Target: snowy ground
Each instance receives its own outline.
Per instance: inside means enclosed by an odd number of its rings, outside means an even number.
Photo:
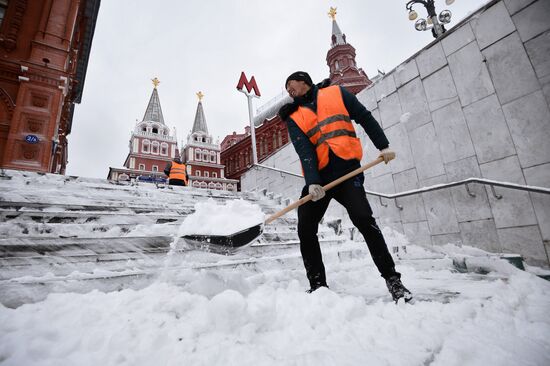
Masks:
[[[423,259],[410,247],[412,254],[398,263],[404,282],[417,296],[417,303],[395,305],[391,300],[368,255],[351,257],[347,260],[326,260],[330,290],[322,289],[310,295],[305,293],[306,284],[299,258],[282,262],[273,261],[249,267],[170,271],[160,273],[156,281],[144,289],[105,293],[96,290],[85,294],[68,293],[52,294],[46,300],[12,309],[0,306],[0,365],[347,365],[550,365],[550,283],[501,261],[484,260],[484,266],[492,271],[488,274],[458,273],[449,258]]]
[[[0,304],[8,297],[7,288],[31,292],[28,303],[12,308],[0,305],[0,365],[96,366],[125,365],[301,365],[550,365],[550,283],[533,274],[549,273],[534,267],[522,272],[506,262],[477,249],[448,245],[427,250],[409,245],[401,234],[385,228],[384,233],[390,248],[400,248],[397,264],[405,285],[415,294],[416,304],[394,304],[363,243],[337,241],[323,248],[330,290],[322,289],[306,295],[307,283],[297,247],[280,252],[271,247],[252,258],[245,255],[227,257],[197,251],[161,253],[154,257],[130,263],[127,271],[140,280],[118,291],[112,275],[123,274],[115,280],[127,281],[126,272],[91,261],[52,275],[50,265],[3,278],[0,288]],[[114,214],[102,213],[92,225],[86,223],[91,214],[70,224],[49,225],[46,230],[25,216],[0,224],[4,238],[22,236],[21,225],[26,225],[30,234],[57,237],[84,237],[89,234],[100,242],[105,235],[115,237],[122,234],[121,228],[140,223],[129,232],[134,235],[172,235],[189,229],[206,231],[236,229],[238,217],[242,217],[242,202],[235,201],[226,219],[186,221],[180,228],[177,224],[155,224],[157,217],[181,217],[180,209],[190,208],[202,192],[204,203],[208,191],[201,191],[192,196],[187,190],[157,190],[154,186],[118,187],[99,180],[10,172],[12,178],[1,180],[0,198],[6,201],[47,204],[52,200],[60,218],[73,210],[58,204],[93,205],[117,208]],[[156,210],[152,219],[136,212],[143,207]],[[452,261],[464,263],[469,272],[460,273]],[[249,215],[254,222],[238,222],[243,225],[256,224],[262,218]],[[93,228],[104,227],[109,230],[96,232]]]

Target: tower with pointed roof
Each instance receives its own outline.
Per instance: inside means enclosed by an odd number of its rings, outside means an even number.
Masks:
[[[129,152],[123,165],[125,168],[110,168],[108,179],[119,180],[127,180],[133,178],[138,178],[143,181],[164,181],[166,177],[163,172],[166,164],[174,158],[179,157],[179,153],[175,131],[171,132],[169,128],[165,123],[163,115],[157,88],[160,82],[157,78],[152,79],[154,87],[142,120],[136,124],[131,134],[129,145]]]
[[[336,20],[336,8],[331,7],[328,13],[332,20],[332,28],[331,47],[327,53],[326,60],[329,67],[330,73],[329,77],[333,85],[340,85],[344,87],[353,94],[357,94],[372,83],[366,74],[362,69],[357,67],[355,59],[356,54],[355,49],[351,44],[347,43],[346,36],[340,29]]]
[[[187,138],[187,142],[183,148],[182,159],[187,165],[189,185],[196,188],[204,188],[233,191],[237,191],[237,180],[225,179],[224,166],[220,162],[220,144],[213,141],[212,136],[209,134],[203,107],[202,99],[204,98],[204,94],[200,90],[197,94],[198,102],[192,129]]]

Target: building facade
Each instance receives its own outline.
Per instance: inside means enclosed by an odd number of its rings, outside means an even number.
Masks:
[[[5,168],[64,174],[68,160],[68,146],[67,135],[71,133],[73,115],[75,104],[81,101],[89,54],[100,4],[100,0],[48,0],[38,1],[16,0],[5,0],[0,3],[0,167]]]
[[[153,81],[154,87],[142,121],[138,122],[131,133],[129,144],[129,152],[123,164],[124,168],[110,168],[107,179],[122,181],[133,179],[137,179],[145,181],[164,182],[166,177],[163,171],[168,162],[174,158],[179,156],[179,152],[175,132],[171,133],[169,127],[165,124],[157,88],[159,82],[156,77]]]
[[[356,95],[372,83],[362,69],[357,67],[355,59],[355,48],[347,42],[346,37],[341,31],[335,19],[337,9],[331,8],[330,14],[332,22],[331,47],[327,53],[326,61],[329,68],[329,77],[332,85],[340,85]],[[254,118],[253,122],[256,127],[256,141],[258,156],[258,162],[262,162],[289,143],[288,133],[286,125],[277,114],[280,107],[292,100],[285,92],[271,100],[259,109],[260,111]],[[249,126],[242,135],[234,133],[225,137],[221,154],[222,163],[226,166],[226,177],[240,181],[240,177],[252,166],[252,147]]]
[[[186,143],[182,150],[182,161],[186,163],[187,167],[189,186],[196,188],[204,188],[221,190],[236,191],[238,181],[225,178],[224,166],[221,162],[220,153],[220,144],[214,142],[208,131],[202,101],[203,95],[200,91],[197,95],[199,100],[191,133],[188,135]]]

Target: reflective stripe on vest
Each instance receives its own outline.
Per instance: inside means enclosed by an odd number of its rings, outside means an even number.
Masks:
[[[333,86],[320,89],[317,96],[317,114],[306,107],[300,107],[290,116],[308,137],[310,141],[316,148],[319,169],[325,168],[329,161],[329,148],[339,157],[346,160],[354,159],[361,160],[362,156],[362,148],[360,140],[357,138],[356,133],[342,98],[341,91],[339,86]]]
[[[170,171],[169,179],[176,179],[183,180],[187,186],[186,168],[185,164],[180,164],[172,161],[172,165]]]

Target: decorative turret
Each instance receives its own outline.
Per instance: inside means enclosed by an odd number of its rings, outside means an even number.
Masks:
[[[205,95],[200,91],[196,94],[199,100],[196,111],[195,118],[192,131],[193,134],[201,132],[207,135],[208,135],[208,130],[202,104],[202,99]]]
[[[331,47],[327,54],[326,60],[330,70],[330,77],[332,84],[341,85],[354,94],[358,93],[372,83],[362,69],[357,67],[355,59],[356,54],[354,47],[347,43],[346,36],[342,32],[336,21],[336,8],[331,7],[328,14],[332,20],[332,26]]]
[[[165,181],[165,176],[163,170],[167,163],[179,155],[175,131],[175,128],[172,134],[170,128],[165,124],[163,116],[157,89],[160,82],[156,77],[152,80],[154,88],[148,104],[142,121],[137,122],[131,134],[129,144],[129,153],[123,165],[125,168],[111,168],[107,179],[122,180],[132,179],[131,178],[152,182]]]
[[[157,90],[157,88],[160,82],[156,77],[152,80],[154,88],[151,96],[144,116],[142,121],[147,122],[159,122],[164,124],[164,120]]]
[[[182,159],[187,164],[189,185],[195,188],[205,188],[222,190],[236,191],[238,180],[225,179],[224,167],[220,162],[220,144],[213,142],[212,136],[208,132],[202,101],[204,94],[200,91],[196,94],[199,99],[192,129],[187,138],[187,142],[183,148]]]

